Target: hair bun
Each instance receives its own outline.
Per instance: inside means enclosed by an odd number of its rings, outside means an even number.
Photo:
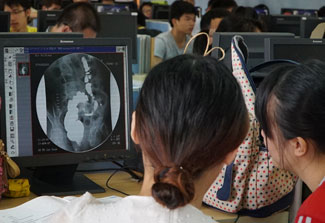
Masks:
[[[155,183],[152,187],[152,195],[157,202],[170,209],[174,209],[185,205],[189,203],[194,197],[194,184],[192,179],[190,175],[183,167],[176,166],[171,168],[167,167],[160,168],[155,174]]]

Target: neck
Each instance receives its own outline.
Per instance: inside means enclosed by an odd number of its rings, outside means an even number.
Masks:
[[[310,159],[309,162],[305,161],[303,166],[302,164],[299,172],[297,172],[298,175],[302,180],[309,188],[312,192],[316,190],[321,182],[325,176],[325,156],[323,155],[315,155],[314,159],[311,163]]]
[[[171,31],[171,33],[173,36],[176,43],[179,48],[184,48],[186,43],[186,33],[178,31],[177,29],[173,28]]]

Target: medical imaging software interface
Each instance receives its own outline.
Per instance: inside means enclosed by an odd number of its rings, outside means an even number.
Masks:
[[[112,149],[126,149],[129,140],[126,134],[127,124],[126,115],[128,107],[125,93],[127,61],[127,46],[89,46],[85,47],[69,46],[51,47],[4,47],[5,112],[7,153],[12,157],[35,156],[46,154],[71,153],[79,153]]]

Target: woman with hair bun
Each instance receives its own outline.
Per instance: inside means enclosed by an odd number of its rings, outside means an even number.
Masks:
[[[151,70],[142,87],[136,109],[133,115],[131,135],[134,142],[138,145],[142,152],[145,172],[143,184],[139,196],[129,196],[109,204],[102,204],[97,201],[88,193],[74,200],[56,214],[52,220],[58,222],[176,222],[197,223],[216,222],[211,218],[203,214],[199,209],[204,195],[217,176],[224,164],[228,164],[233,161],[238,147],[245,138],[249,126],[248,115],[239,84],[228,69],[214,58],[190,55],[182,55],[162,62]]]

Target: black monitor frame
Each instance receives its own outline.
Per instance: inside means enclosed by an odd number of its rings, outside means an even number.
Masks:
[[[58,19],[62,13],[62,10],[54,10],[50,11],[44,10],[40,10],[38,11],[37,22],[37,31],[40,32],[46,32],[47,28],[55,25]]]
[[[152,19],[169,20],[170,18],[170,5],[154,4],[153,3],[152,10]]]
[[[0,32],[9,32],[10,30],[10,13],[8,12],[0,11]]]
[[[325,22],[325,17],[307,17],[305,16],[301,18],[300,31],[300,38],[310,38],[310,36],[312,32],[316,27],[318,24],[323,23]]]
[[[212,47],[216,47],[218,46],[224,49],[226,54],[225,62],[227,66],[230,66],[231,61],[228,61],[232,58],[227,58],[230,56],[231,42],[233,36],[238,35],[242,36],[246,45],[247,45],[249,54],[247,64],[248,70],[260,63],[264,62],[264,40],[267,38],[287,38],[293,39],[295,34],[289,33],[273,33],[263,32],[259,33],[249,32],[214,32],[213,35],[213,40]],[[216,58],[221,58],[221,53],[217,50],[212,51],[212,56]]]
[[[99,13],[100,22],[102,23],[101,29],[97,36],[99,37],[118,38],[127,38],[131,39],[131,55],[132,63],[137,63],[137,20],[138,12],[130,12],[112,13],[108,12],[106,13]]]
[[[293,33],[297,36],[301,35],[300,34],[300,27],[301,15],[270,15],[265,18],[269,32],[280,32]]]
[[[305,61],[309,59],[321,59],[321,60],[325,61],[325,50],[318,50],[318,52],[324,52],[324,56],[320,56],[322,57],[318,58],[315,55],[315,50],[312,49],[312,47],[317,46],[317,47],[321,46],[325,47],[325,41],[321,39],[312,39],[302,38],[296,39],[265,39],[265,61],[268,61],[276,59],[286,59],[293,60],[297,62],[301,62]],[[276,55],[276,49],[277,45],[279,47],[284,47],[285,51],[288,55],[284,57]],[[290,47],[296,47],[294,46],[302,47],[299,51],[300,53],[299,54],[295,53],[290,50]],[[312,51],[309,52],[311,53],[306,52],[307,49]],[[302,49],[303,46],[305,48],[303,49]]]
[[[125,64],[126,74],[124,78],[123,101],[120,102],[125,104],[125,116],[120,118],[124,119],[126,128],[125,132],[126,144],[126,149],[102,150],[94,150],[89,152],[75,153],[63,152],[52,154],[43,154],[39,156],[11,157],[22,168],[33,169],[32,176],[27,170],[27,175],[22,177],[28,177],[31,182],[31,190],[38,195],[48,194],[46,195],[60,195],[62,196],[76,194],[81,194],[87,191],[98,192],[104,192],[105,190],[92,182],[81,174],[74,174],[78,164],[84,162],[93,161],[111,161],[132,159],[136,154],[131,144],[130,131],[130,124],[132,109],[132,90],[131,59],[131,55],[126,53],[128,64]],[[0,42],[0,72],[4,73],[4,47],[48,47],[52,46],[56,47],[95,46],[127,46],[127,51],[131,46],[130,39],[118,39],[100,38],[94,39],[72,38],[39,39],[23,38],[7,38]],[[6,142],[7,137],[6,133],[5,114],[6,103],[4,99],[5,95],[5,89],[1,86],[0,93],[2,98],[1,123],[1,138]],[[4,83],[4,75],[0,75],[0,83]]]

